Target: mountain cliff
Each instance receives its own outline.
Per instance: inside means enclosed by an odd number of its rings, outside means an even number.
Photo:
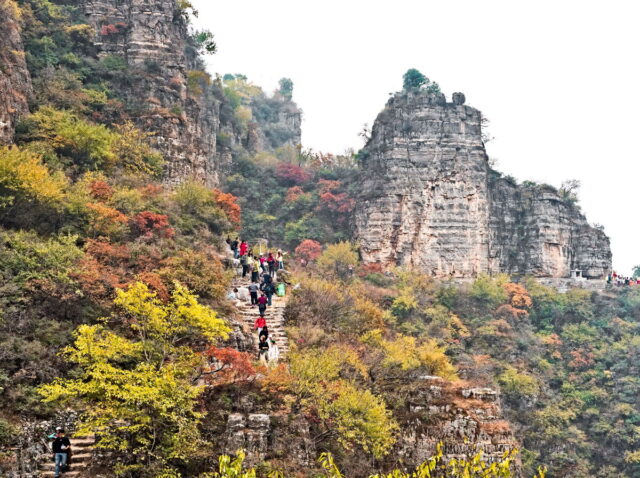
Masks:
[[[19,21],[20,13],[15,3],[9,0],[3,0],[0,4],[0,14],[2,18],[0,25],[0,144],[12,142],[16,122],[18,118],[28,112],[28,99],[31,94],[31,82],[29,73],[27,69]]]
[[[449,104],[443,94],[420,91],[404,91],[392,97],[375,122],[370,139],[362,152],[363,167],[360,196],[356,210],[357,235],[365,262],[417,266],[436,277],[473,277],[483,273],[527,274],[542,277],[568,277],[573,269],[582,270],[585,277],[602,278],[611,268],[610,240],[600,229],[590,226],[576,206],[551,187],[534,185],[518,186],[490,168],[482,137],[482,115],[480,111],[464,104],[464,95],[456,93]]]

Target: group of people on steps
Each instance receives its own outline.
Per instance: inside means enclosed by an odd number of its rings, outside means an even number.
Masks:
[[[251,250],[247,241],[238,238],[234,240],[226,239],[233,254],[234,259],[238,261],[242,269],[242,277],[245,278],[250,273],[251,283],[247,288],[250,296],[251,307],[258,307],[259,316],[254,323],[254,328],[258,334],[258,359],[264,363],[277,363],[280,352],[274,337],[269,335],[269,330],[265,315],[268,307],[272,306],[273,297],[277,291],[275,282],[278,272],[284,270],[284,257],[286,253],[279,249],[274,253],[270,251],[263,254],[254,254]],[[229,299],[236,300],[241,299],[241,294],[236,287],[229,295]]]

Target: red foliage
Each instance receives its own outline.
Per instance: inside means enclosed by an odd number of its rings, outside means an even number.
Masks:
[[[159,299],[165,302],[168,302],[170,297],[169,290],[158,273],[152,272],[143,272],[135,277],[135,281],[139,281],[145,283],[152,291],[156,292]]]
[[[104,201],[108,201],[112,197],[114,190],[106,182],[97,180],[91,183],[89,187],[91,196],[97,200]]]
[[[281,163],[276,167],[275,176],[283,182],[293,185],[306,183],[311,179],[312,175],[301,167],[290,163]]]
[[[207,377],[209,381],[217,384],[226,383],[231,383],[241,381],[246,381],[256,376],[256,371],[252,363],[252,357],[249,353],[240,352],[231,348],[222,348],[210,347],[205,353],[211,365]]]
[[[595,362],[595,356],[593,352],[581,349],[579,349],[570,352],[572,359],[568,364],[569,367],[575,369],[586,369],[591,367]]]
[[[364,277],[370,274],[376,274],[383,273],[384,269],[381,263],[372,263],[361,266],[358,272],[359,277]]]
[[[322,179],[318,181],[318,187],[320,195],[331,192],[334,192],[339,189],[342,184],[339,180],[328,180]]]
[[[172,238],[175,234],[175,230],[169,226],[168,216],[147,211],[143,211],[134,216],[132,222],[139,235],[148,238],[156,237],[167,238]]]
[[[163,193],[163,187],[160,185],[152,184],[148,184],[143,187],[139,188],[140,193],[146,198],[155,197],[156,197]]]
[[[317,260],[322,253],[322,247],[320,243],[314,240],[307,239],[302,241],[295,250],[296,257],[303,259],[307,262],[311,262]]]
[[[294,186],[290,188],[289,188],[287,192],[286,198],[286,202],[295,202],[298,198],[304,194],[304,190],[299,186]]]
[[[113,24],[103,25],[100,31],[101,36],[108,36],[118,34],[119,32],[118,28],[114,25]]]
[[[345,193],[334,194],[330,192],[327,192],[320,195],[320,202],[318,206],[319,209],[324,210],[341,213],[347,213],[352,211],[356,202]]]
[[[504,318],[517,320],[520,319],[528,317],[528,311],[514,307],[508,304],[502,304],[496,311],[497,315]]]
[[[223,192],[217,189],[213,189],[212,192],[216,203],[225,213],[230,222],[236,226],[239,226],[241,221],[241,207],[237,203],[237,197],[231,194]]]

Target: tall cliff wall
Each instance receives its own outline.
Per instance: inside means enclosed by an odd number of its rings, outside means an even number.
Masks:
[[[138,74],[128,76],[128,82],[118,86],[118,94],[124,101],[127,111],[144,130],[154,132],[156,145],[167,159],[166,183],[173,184],[192,179],[211,185],[218,185],[221,166],[216,154],[216,137],[219,126],[219,104],[206,88],[206,78],[201,74],[202,68],[195,54],[189,54],[189,38],[185,19],[175,0],[88,0],[85,4],[85,11],[89,21],[96,30],[96,43],[101,56],[114,55],[124,58],[129,66],[137,70]]]
[[[31,82],[25,59],[25,55],[20,33],[19,12],[13,0],[0,0],[0,15],[2,19],[0,23],[0,144],[6,144],[12,142],[16,122],[18,118],[28,112],[28,99],[31,94]]]
[[[603,277],[611,267],[610,241],[601,230],[590,226],[577,207],[566,201],[552,188],[540,186],[518,186],[504,179],[489,167],[482,137],[482,112],[464,104],[464,95],[456,93],[452,103],[447,103],[444,95],[405,91],[392,97],[375,122],[370,140],[363,150],[363,170],[360,196],[356,212],[357,235],[365,262],[387,265],[411,265],[437,277],[472,277],[482,273],[504,272],[549,277],[567,277],[572,269],[580,269],[589,277]]]

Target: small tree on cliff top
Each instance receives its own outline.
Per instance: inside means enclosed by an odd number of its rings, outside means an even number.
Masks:
[[[407,70],[403,76],[403,87],[405,90],[416,89],[423,87],[421,86],[429,85],[430,81],[427,77],[418,70],[414,68],[410,68],[412,69]]]

